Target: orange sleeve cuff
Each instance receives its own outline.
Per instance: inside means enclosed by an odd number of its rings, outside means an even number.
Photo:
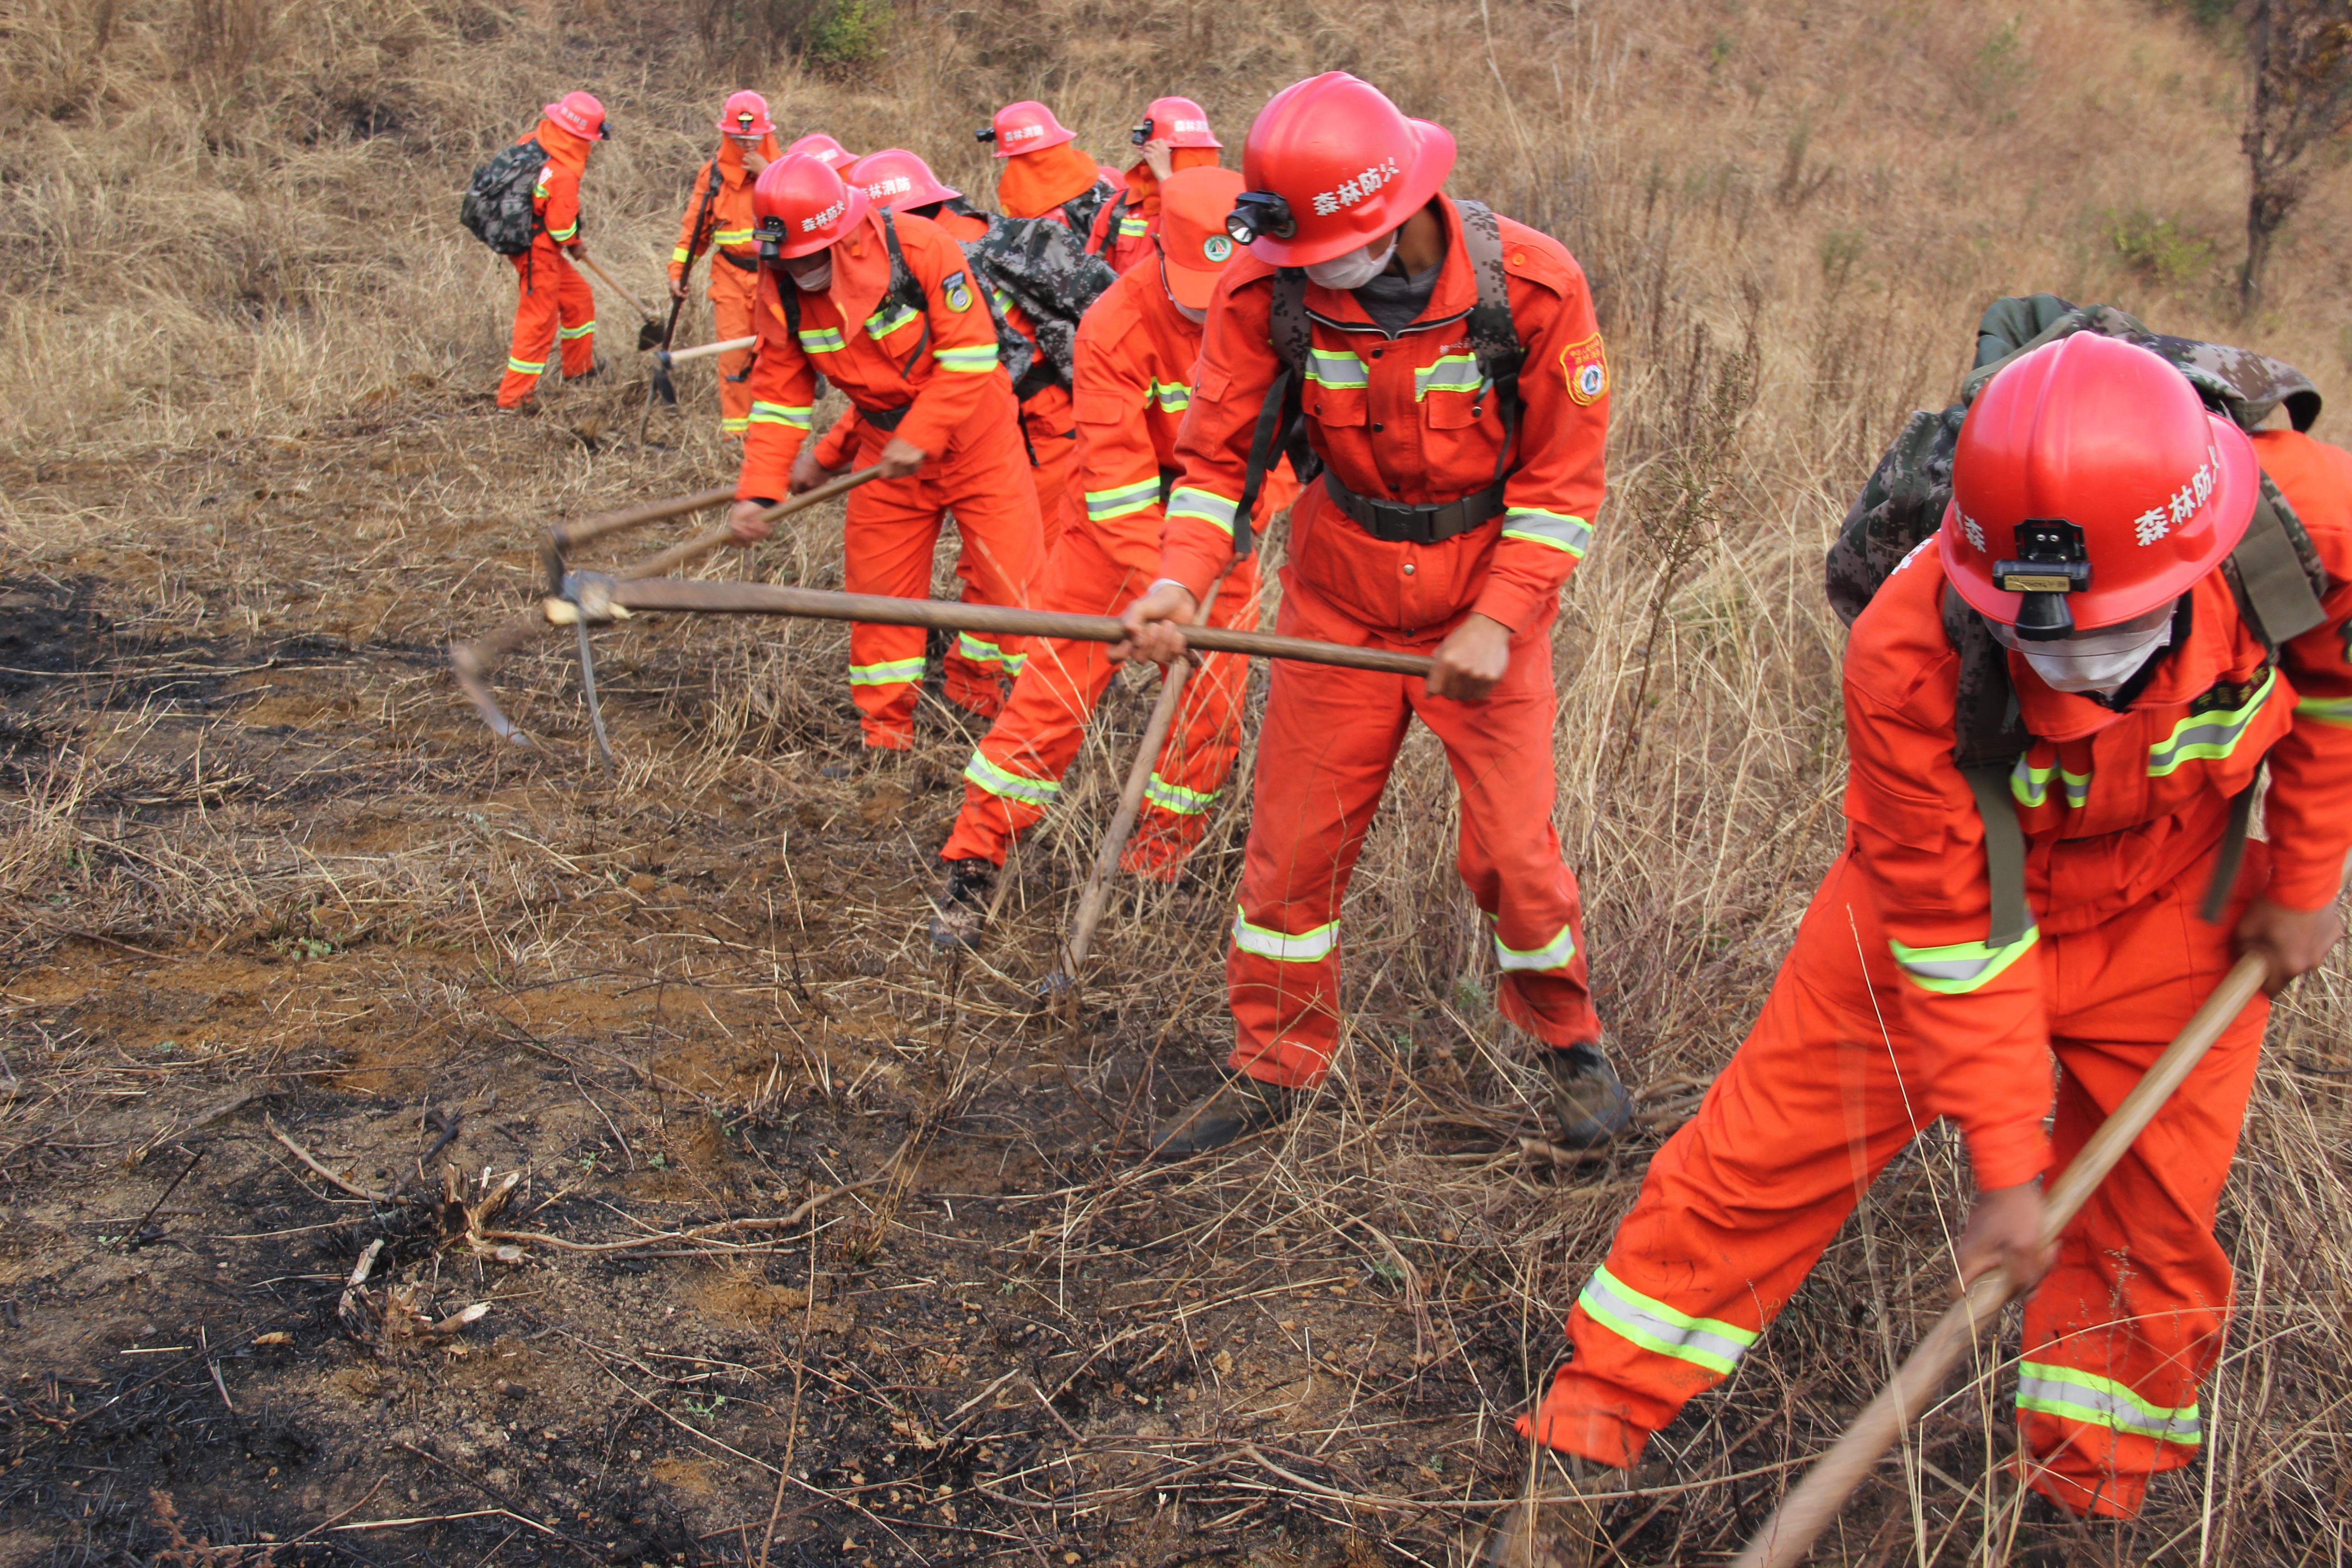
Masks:
[[[2307,912],[2324,908],[2336,901],[2343,886],[2344,863],[2341,858],[2315,861],[2293,858],[2273,845],[2270,878],[2263,896],[2288,910]]]
[[[1211,524],[1181,517],[1165,523],[1162,533],[1159,575],[1183,584],[1198,603],[1206,599],[1208,588],[1233,558],[1233,541]]]
[[[2039,1118],[2027,1121],[2001,1122],[1965,1128],[1965,1136],[1976,1184],[1979,1192],[2014,1186],[2046,1173],[2055,1155]]]

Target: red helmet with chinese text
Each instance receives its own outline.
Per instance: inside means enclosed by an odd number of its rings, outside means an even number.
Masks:
[[[1331,72],[1297,83],[1276,94],[1256,116],[1245,139],[1242,170],[1247,189],[1238,200],[1227,231],[1262,259],[1281,266],[1302,266],[1335,258],[1397,229],[1436,194],[1454,163],[1455,143],[1452,134],[1432,122],[1408,119],[1375,87],[1346,73]]]
[[[747,137],[769,135],[774,129],[764,96],[753,91],[742,90],[731,94],[725,102],[717,128],[726,134]]]
[[[846,183],[817,156],[803,153],[781,157],[761,172],[752,187],[758,251],[763,260],[796,258],[829,247],[863,222],[872,205],[864,189]]]
[[[904,149],[887,149],[872,153],[858,160],[845,174],[850,184],[862,187],[877,206],[894,211],[924,206],[959,196],[962,193],[941,183],[921,157]]]
[[[610,129],[605,110],[600,100],[585,90],[575,90],[543,107],[544,117],[562,129],[584,140],[594,141],[610,139]]]
[[[813,132],[798,138],[785,149],[786,157],[795,154],[813,156],[836,171],[845,169],[856,161],[856,157],[833,137],[823,132]]]
[[[1222,148],[1222,142],[1215,138],[1202,108],[1191,99],[1171,96],[1154,100],[1148,108],[1144,119],[1130,132],[1130,141],[1138,146],[1153,140],[1162,141],[1171,148]]]
[[[1074,141],[1076,132],[1061,125],[1050,109],[1036,100],[1022,100],[1003,106],[994,114],[992,124],[978,133],[979,140],[992,142],[996,158],[1017,156]]]
[[[2079,332],[2036,349],[2003,368],[1980,390],[1961,427],[1953,464],[1954,492],[1937,538],[1946,575],[1970,606],[2029,641],[2048,641],[2146,616],[2176,598],[2221,564],[2247,530],[2259,491],[2259,467],[2250,439],[2229,419],[2209,412],[2185,378],[2155,353],[2105,335]]]

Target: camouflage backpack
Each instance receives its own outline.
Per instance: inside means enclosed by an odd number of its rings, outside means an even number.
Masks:
[[[506,256],[519,256],[530,250],[540,226],[532,200],[538,176],[549,159],[535,137],[506,147],[474,173],[461,205],[460,220],[463,226],[494,251]]]
[[[1959,431],[1974,397],[2000,369],[2028,352],[2080,331],[2114,337],[2158,353],[2191,383],[2207,406],[2251,432],[2283,405],[2297,431],[2307,429],[2321,410],[2320,394],[2300,371],[2252,351],[2151,332],[2135,318],[2111,306],[2075,307],[2051,294],[1998,300],[1980,318],[1975,365],[1957,403],[1940,413],[1915,410],[1850,509],[1826,559],[1825,589],[1832,607],[1850,626],[1900,562],[1938,530],[1952,492],[1952,464]],[[2002,948],[2021,938],[2032,923],[2024,891],[2022,833],[2011,803],[2011,780],[2033,738],[2023,728],[2002,648],[1981,618],[1948,584],[1941,607],[1946,634],[1960,662],[1953,752],[1983,818],[1992,899],[1989,947]],[[2275,660],[2278,645],[2320,624],[2328,579],[2309,536],[2286,500],[2265,474],[2248,532],[2221,566],[2247,624]],[[2215,921],[2235,878],[2254,794],[2251,787],[2232,801],[2229,829],[2203,910]],[[2117,694],[2126,701],[2153,671],[2152,666]]]
[[[1118,275],[1104,259],[1085,251],[1083,237],[1050,219],[1015,219],[978,212],[958,196],[943,204],[961,215],[982,219],[989,226],[985,235],[963,246],[996,315],[1006,365],[1019,396],[1028,398],[1048,383],[1068,388],[1073,383],[1075,338],[1081,318]],[[1026,337],[1004,321],[1003,309],[1017,306],[1032,322],[1037,334],[1034,352]]]

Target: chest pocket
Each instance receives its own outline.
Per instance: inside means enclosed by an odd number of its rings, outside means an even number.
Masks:
[[[1081,387],[1076,390],[1073,397],[1075,417],[1080,425],[1116,426],[1124,421],[1129,405],[1128,399],[1117,392],[1108,389]]]
[[[1369,376],[1366,363],[1351,351],[1314,346],[1307,356],[1303,401],[1307,414],[1327,426],[1362,426],[1369,419]]]
[[[1446,354],[1414,371],[1415,395],[1424,424],[1432,429],[1464,429],[1479,424],[1492,401],[1491,387],[1474,355],[1466,351]]]

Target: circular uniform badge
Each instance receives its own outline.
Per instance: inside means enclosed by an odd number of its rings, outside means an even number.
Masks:
[[[1207,236],[1202,244],[1202,251],[1206,259],[1213,263],[1223,264],[1233,252],[1233,241],[1223,234]]]

